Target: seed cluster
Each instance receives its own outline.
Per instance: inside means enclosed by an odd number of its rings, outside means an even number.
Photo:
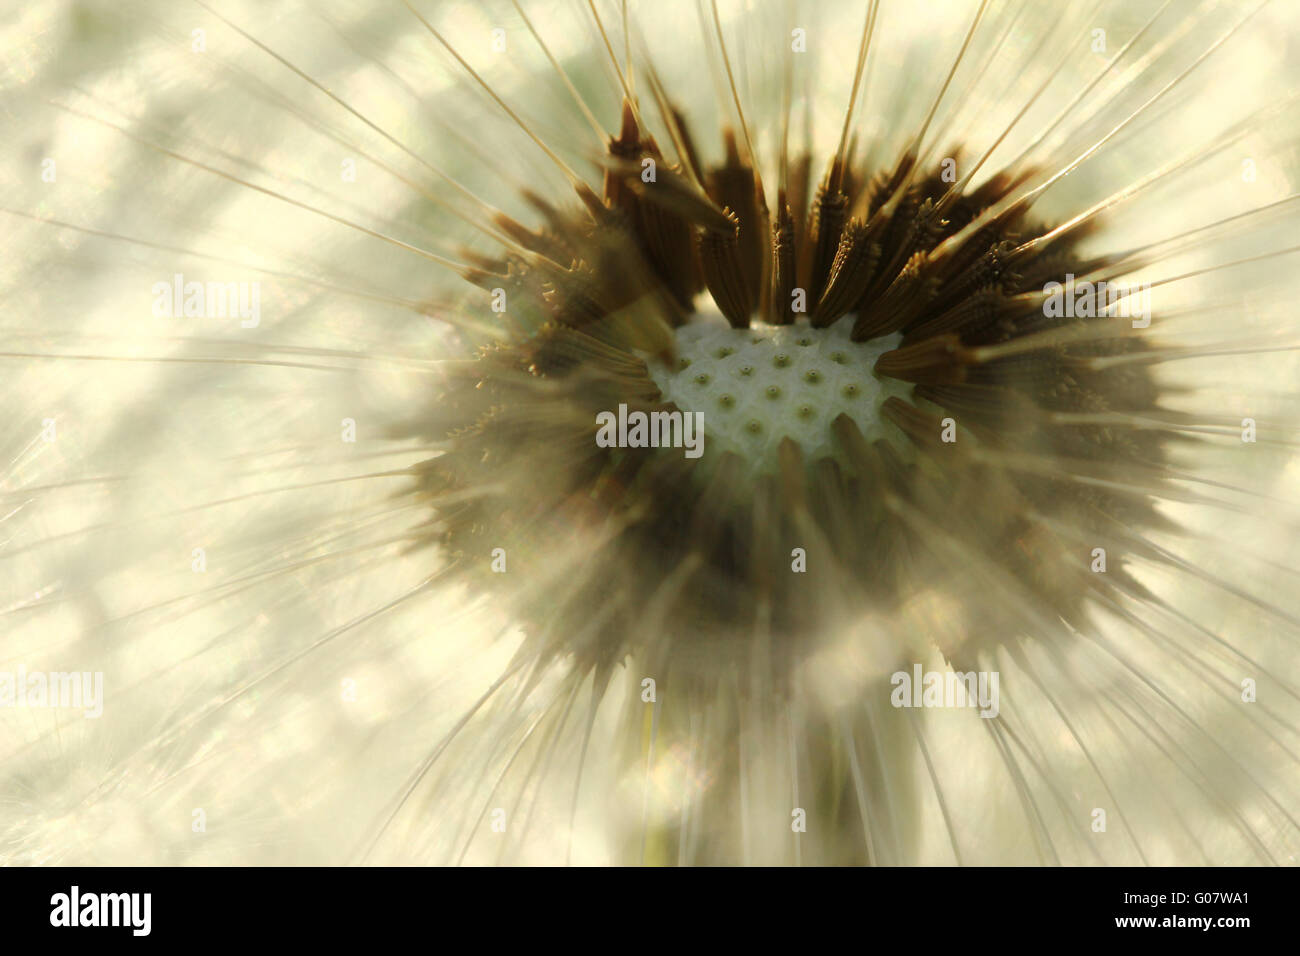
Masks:
[[[533,229],[504,217],[496,222],[518,245],[498,259],[480,255],[466,279],[509,300],[502,335],[473,362],[449,371],[438,406],[445,451],[427,463],[421,491],[452,503],[438,509],[439,542],[530,624],[540,657],[577,655],[592,668],[611,668],[638,647],[661,648],[663,634],[708,636],[709,652],[688,660],[675,645],[681,680],[708,681],[750,665],[755,633],[768,636],[781,653],[804,655],[839,622],[936,593],[969,618],[954,619],[944,654],[956,665],[1023,626],[1024,590],[1037,612],[1082,624],[1095,581],[1080,542],[1121,554],[1131,531],[1154,521],[1148,486],[1123,486],[1110,479],[1116,463],[1152,470],[1163,460],[1163,436],[1086,421],[1101,414],[1150,414],[1160,394],[1144,364],[1097,361],[1146,349],[1137,337],[1113,335],[1113,318],[1064,318],[1043,308],[1045,285],[1114,265],[1078,249],[1091,227],[1085,216],[1056,229],[1032,212],[1031,165],[996,171],[977,185],[948,180],[914,148],[869,167],[847,154],[832,157],[819,183],[811,154],[794,157],[772,203],[736,133],[724,130],[721,162],[702,159],[685,118],[664,105],[674,163],[626,103],[619,135],[610,139],[603,195],[579,183],[578,201],[526,194],[544,222]],[[678,448],[597,442],[601,417],[626,408],[628,414],[678,410],[704,414],[704,457],[688,459]],[[495,547],[547,585],[517,590],[482,567]],[[814,556],[830,602],[790,568],[794,547]],[[990,614],[986,590],[991,575],[1013,592]],[[1133,588],[1122,563],[1110,563],[1106,584]]]

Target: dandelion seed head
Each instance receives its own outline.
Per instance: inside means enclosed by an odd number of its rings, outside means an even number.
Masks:
[[[520,3],[600,128],[595,131],[513,4],[412,3],[561,162],[554,162],[404,7],[213,2],[123,9],[54,4],[11,23],[4,199],[6,214],[6,395],[14,401],[0,526],[10,664],[103,669],[113,693],[98,725],[39,710],[2,715],[7,788],[26,810],[0,827],[7,859],[121,862],[1194,862],[1281,861],[1296,849],[1294,525],[1294,273],[1280,253],[1294,227],[1295,174],[1288,15],[1266,9],[1184,78],[1182,73],[1250,11],[1237,3],[1163,12],[1124,59],[1106,64],[1159,11],[1159,3],[990,4],[958,58],[979,3],[882,4],[843,155],[844,216],[818,250],[814,218],[840,214],[831,184],[868,6],[736,4],[631,9],[628,71],[620,6]],[[1156,283],[1149,330],[1112,318],[1048,322],[1037,299],[1046,281],[1100,270],[1117,283]],[[174,275],[263,282],[262,325],[150,316],[151,286]],[[598,449],[594,416],[623,404],[635,411],[704,411],[708,455],[696,466],[677,448]],[[911,668],[1001,673],[1001,716],[890,705],[890,676]],[[944,244],[974,216],[1051,178],[1132,115],[1128,125],[1013,216],[963,246],[978,267]],[[924,216],[948,194],[943,159],[962,176],[989,151],[954,207]],[[336,94],[391,140],[274,59],[269,49]],[[340,218],[464,267],[455,270],[342,223]],[[1240,680],[1254,674],[1264,708],[1240,702]],[[1094,217],[1051,242],[1029,245],[1099,205]],[[1090,832],[1089,812],[1109,808],[1111,833]],[[42,159],[57,159],[57,183],[39,182]],[[1261,441],[1240,440],[1245,417],[1259,421]],[[239,177],[222,180],[159,147]],[[808,832],[791,831],[793,808],[808,810]],[[56,418],[57,442],[32,437]]]

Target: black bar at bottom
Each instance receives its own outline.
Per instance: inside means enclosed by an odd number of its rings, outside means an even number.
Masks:
[[[0,921],[8,947],[23,941],[126,944],[290,942],[295,946],[372,943],[401,932],[422,946],[500,945],[512,935],[547,948],[667,944],[716,936],[730,945],[749,935],[764,943],[773,931],[796,933],[812,944],[842,934],[874,948],[882,943],[966,942],[974,947],[1098,938],[1152,942],[1197,938],[1228,946],[1259,933],[1293,936],[1295,874],[1284,869],[1088,869],[700,870],[672,873],[654,870],[573,871],[544,875],[527,870],[347,869],[280,869],[12,868],[0,870]]]

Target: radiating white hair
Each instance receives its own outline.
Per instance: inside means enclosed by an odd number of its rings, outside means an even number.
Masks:
[[[690,3],[413,2],[465,60],[457,63],[404,5],[216,0],[205,3],[53,1],[25,6],[3,32],[3,287],[0,671],[103,672],[103,718],[51,707],[0,708],[0,858],[13,863],[673,862],[1160,863],[1292,862],[1300,841],[1300,602],[1297,597],[1296,261],[1296,11],[1240,3],[992,1],[931,127],[958,143],[1010,159],[1032,144],[1047,174],[1087,155],[1036,207],[1057,222],[1124,195],[1087,243],[1105,255],[1169,240],[1127,279],[1153,283],[1166,418],[1135,426],[1177,433],[1157,511],[1170,525],[1145,533],[1129,567],[1142,587],[1098,602],[1093,631],[997,635],[984,665],[1001,673],[1001,713],[893,709],[881,694],[897,653],[941,672],[957,615],[943,590],[850,622],[790,674],[793,696],[643,701],[646,660],[633,657],[602,696],[563,659],[541,674],[520,668],[521,621],[455,573],[428,535],[434,503],[411,492],[411,467],[441,450],[423,431],[449,370],[472,357],[492,316],[446,261],[495,251],[489,209],[535,221],[523,193],[572,196],[566,168],[598,185],[601,129],[613,135],[624,90],[610,57],[651,63],[675,103],[705,132],[735,122],[709,6]],[[854,76],[864,4],[725,1],[717,9],[763,174],[775,179],[790,31],[805,30],[791,122],[820,158],[834,150]],[[884,1],[855,128],[861,162],[881,168],[919,127],[981,3]],[[259,283],[257,327],[223,316],[158,315],[156,284]],[[844,847],[832,772],[861,800],[860,846]],[[588,542],[539,527],[536,547],[569,568]],[[1016,600],[1024,582],[997,581],[982,591],[987,602]],[[1147,475],[1114,474],[1111,483],[1142,488]],[[648,76],[634,69],[635,92],[650,102]]]

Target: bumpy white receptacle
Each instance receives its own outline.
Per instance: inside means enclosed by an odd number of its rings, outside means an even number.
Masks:
[[[651,376],[665,397],[686,412],[704,412],[706,455],[732,450],[750,464],[753,471],[774,471],[780,441],[787,436],[799,444],[806,462],[833,455],[831,424],[842,412],[852,417],[868,441],[897,433],[881,417],[880,406],[890,395],[907,396],[912,386],[873,374],[872,369],[878,355],[897,347],[901,336],[894,334],[859,343],[849,340],[854,318],[849,315],[825,329],[813,328],[805,322],[784,326],[755,325],[747,329],[733,329],[719,317],[701,317],[676,331],[677,361],[672,367],[654,359],[649,362]]]

